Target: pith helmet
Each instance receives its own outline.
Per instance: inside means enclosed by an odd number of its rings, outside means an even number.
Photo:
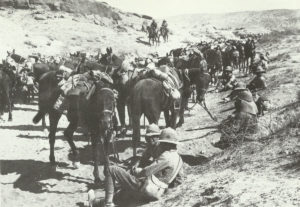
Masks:
[[[175,145],[179,144],[178,141],[178,137],[177,132],[173,129],[169,127],[164,129],[163,129],[160,135],[159,140],[160,143],[164,143],[177,144]]]
[[[231,66],[226,66],[225,71],[228,72],[232,72],[233,71]]]
[[[153,136],[158,136],[160,135],[160,131],[159,127],[155,124],[152,124],[148,126],[146,130],[146,135],[144,135],[148,137]]]

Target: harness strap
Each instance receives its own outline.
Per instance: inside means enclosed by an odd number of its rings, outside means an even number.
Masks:
[[[175,179],[183,165],[183,162],[181,157],[180,156],[179,154],[178,156],[179,158],[177,168],[176,166],[176,170],[175,170],[173,175],[169,181],[168,184],[172,183],[174,179]]]

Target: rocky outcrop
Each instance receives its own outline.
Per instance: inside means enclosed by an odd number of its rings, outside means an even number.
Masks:
[[[0,7],[13,7],[17,9],[28,9],[35,6],[35,5],[39,5],[47,8],[53,11],[63,11],[71,13],[87,14],[88,15],[92,14],[96,14],[100,16],[110,18],[116,20],[121,20],[121,18],[117,10],[114,8],[103,2],[99,2],[94,0],[1,0],[0,3]]]

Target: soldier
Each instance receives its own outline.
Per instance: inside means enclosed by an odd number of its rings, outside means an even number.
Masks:
[[[153,31],[156,31],[157,27],[157,24],[155,20],[153,18],[152,24],[151,22],[151,27]]]
[[[167,20],[163,20],[161,27],[162,28],[167,29],[168,25],[169,24],[165,21]]]
[[[264,72],[265,74],[265,71],[262,66],[258,66],[256,71],[255,72],[256,76],[255,77],[247,86],[247,87],[250,91],[255,92],[263,90],[267,88],[266,79],[263,75]]]
[[[218,85],[217,84],[217,88],[216,92],[220,92],[230,90],[234,88],[237,83],[237,81],[235,77],[232,73],[233,73],[232,67],[227,65],[220,79],[220,81]],[[219,91],[218,88],[220,86],[221,83],[221,88]]]
[[[88,194],[90,207],[93,207],[102,203],[102,205],[109,207],[110,206],[115,206],[113,202],[115,182],[118,182],[121,188],[126,192],[130,192],[151,200],[156,200],[160,198],[168,188],[177,178],[182,172],[182,167],[183,163],[181,158],[177,151],[177,134],[175,130],[170,128],[163,129],[160,134],[157,146],[156,142],[157,130],[158,127],[151,126],[151,128],[155,130],[147,141],[148,148],[145,152],[149,153],[147,157],[153,156],[153,162],[149,165],[142,168],[141,163],[132,170],[132,174],[120,167],[114,166],[108,166],[105,179],[105,201],[96,198],[94,191],[90,190]],[[142,158],[146,158],[145,153]],[[153,141],[148,140],[153,138]]]

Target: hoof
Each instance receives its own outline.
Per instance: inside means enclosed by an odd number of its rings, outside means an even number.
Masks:
[[[183,123],[184,122],[178,122],[176,126],[178,129],[178,127],[182,127]]]
[[[8,121],[11,122],[12,120],[12,118],[9,118]]]

